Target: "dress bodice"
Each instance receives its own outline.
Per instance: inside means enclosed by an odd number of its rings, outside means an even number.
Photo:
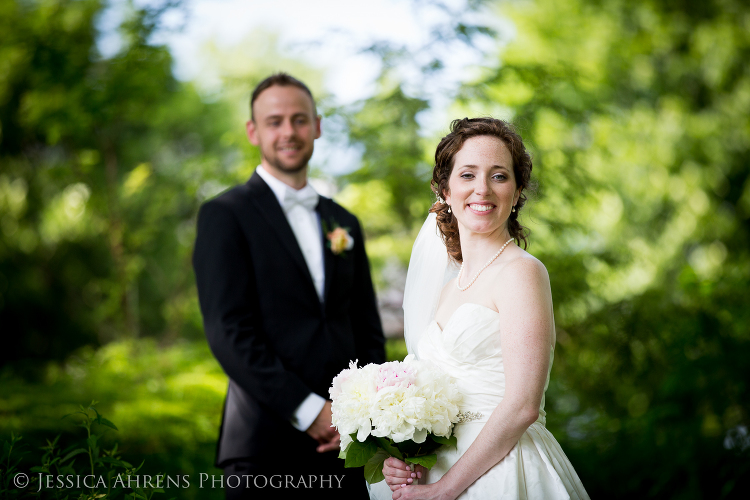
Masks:
[[[505,396],[505,375],[501,345],[502,327],[499,313],[482,305],[471,303],[465,303],[458,307],[441,330],[436,321],[432,321],[424,335],[419,339],[417,358],[433,361],[447,373],[455,378],[463,398],[461,410],[481,413],[485,421]],[[543,423],[545,399],[543,394],[540,407],[540,419]],[[549,368],[551,369],[554,352],[551,348]],[[545,392],[549,383],[549,369],[544,387]]]

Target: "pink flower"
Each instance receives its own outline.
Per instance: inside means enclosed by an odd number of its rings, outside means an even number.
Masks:
[[[404,363],[395,361],[385,363],[380,365],[376,381],[376,390],[379,391],[384,388],[389,387],[409,387],[415,383],[416,374],[413,368]]]

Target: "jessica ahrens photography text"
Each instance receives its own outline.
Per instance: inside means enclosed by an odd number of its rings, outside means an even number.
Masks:
[[[191,487],[217,489],[248,487],[280,489],[341,489],[344,475],[254,475],[250,474],[232,475],[200,473],[196,481],[191,475],[127,475],[119,474],[113,478],[100,475],[58,475],[38,473],[37,491],[89,488],[116,488],[131,489],[146,488],[169,489],[187,489]],[[18,473],[14,478],[14,485],[20,489],[25,488],[30,484],[29,476],[24,473]]]

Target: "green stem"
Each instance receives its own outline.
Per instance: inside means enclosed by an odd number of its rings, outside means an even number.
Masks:
[[[88,414],[88,409],[85,415],[86,421],[87,439],[88,449],[88,453],[90,461],[91,473],[93,477],[94,473],[94,469],[93,454],[92,449],[90,444],[91,430],[90,432],[91,425],[91,421]],[[92,485],[91,491],[94,492],[94,488]]]
[[[11,443],[7,459],[6,470],[6,474],[10,469],[10,463],[12,452],[14,446],[15,440],[15,436],[11,435]]]

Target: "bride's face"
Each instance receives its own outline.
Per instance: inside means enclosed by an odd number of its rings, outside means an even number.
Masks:
[[[511,154],[504,142],[493,136],[476,136],[465,141],[462,148],[455,155],[453,168],[449,178],[448,186],[450,191],[444,197],[458,221],[460,234],[465,234],[466,230],[476,233],[490,233],[499,229],[505,231],[512,207],[517,203],[520,192],[516,186]]]

